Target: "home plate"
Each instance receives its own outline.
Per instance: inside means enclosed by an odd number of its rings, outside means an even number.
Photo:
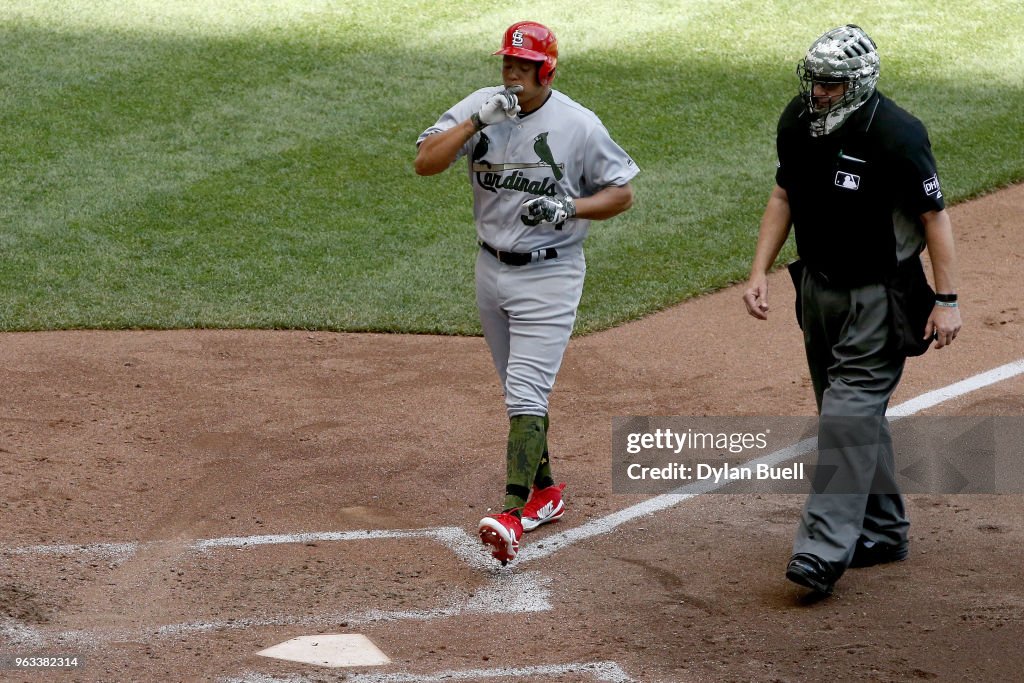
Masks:
[[[370,666],[388,664],[391,660],[385,655],[367,638],[360,634],[346,634],[342,635],[324,635],[299,637],[271,647],[256,653],[262,656],[326,667],[341,667]]]

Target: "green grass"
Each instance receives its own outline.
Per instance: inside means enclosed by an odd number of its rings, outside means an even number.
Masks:
[[[774,122],[795,89],[794,64],[808,44],[828,27],[849,21],[862,24],[879,43],[884,65],[880,88],[928,124],[948,201],[960,201],[1024,178],[1024,16],[1017,2],[863,2],[844,14],[831,3],[732,2],[524,3],[491,11],[471,2],[227,1],[97,0],[73,3],[11,0],[0,6],[0,39],[5,47],[0,114],[0,329],[266,327],[477,334],[479,330],[471,288],[475,240],[464,164],[431,179],[413,174],[414,140],[443,110],[475,88],[498,82],[498,59],[490,56],[508,23],[527,16],[546,22],[559,33],[562,57],[556,86],[595,111],[644,171],[636,180],[637,205],[625,215],[593,225],[588,243],[588,282],[576,330],[586,332],[620,323],[745,278],[763,205],[774,180]]]

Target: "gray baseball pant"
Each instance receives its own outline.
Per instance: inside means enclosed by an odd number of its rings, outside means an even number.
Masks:
[[[483,331],[504,391],[508,416],[525,415],[545,416],[548,412],[548,400],[571,335],[583,289],[586,267],[582,249],[578,246],[559,250],[558,258],[517,266],[503,264],[481,248],[476,263],[476,298]]]
[[[815,474],[821,476],[805,503],[794,544],[794,553],[810,553],[828,562],[838,576],[849,566],[859,537],[885,544],[897,544],[907,539],[909,522],[894,474],[894,451],[884,411],[902,375],[905,358],[889,351],[888,304],[885,287],[880,283],[851,288],[831,286],[817,275],[805,271],[802,284],[802,318],[806,353],[819,413],[819,455]]]

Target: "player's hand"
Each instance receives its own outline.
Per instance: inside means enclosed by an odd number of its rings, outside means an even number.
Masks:
[[[754,317],[766,321],[769,308],[767,301],[767,292],[768,288],[766,276],[757,276],[750,279],[748,286],[744,294],[743,299],[749,314]]]
[[[478,113],[479,121],[484,125],[492,125],[517,116],[520,111],[517,94],[524,89],[520,84],[505,89],[491,96],[481,107]]]
[[[526,201],[522,205],[526,212],[522,219],[525,224],[533,226],[543,223],[560,224],[576,215],[576,207],[572,198],[568,196],[554,198],[550,197],[539,197]]]

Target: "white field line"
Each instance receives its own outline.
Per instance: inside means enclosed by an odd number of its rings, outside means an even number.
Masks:
[[[926,409],[993,384],[1024,374],[1024,358],[979,374],[939,389],[921,395],[889,409],[886,414],[895,419],[916,414]]]
[[[268,545],[391,539],[422,538],[435,540],[446,546],[467,565],[479,569],[492,567],[494,563],[487,560],[479,543],[459,527],[436,527],[423,529],[381,530],[357,530],[341,532],[316,532],[288,534],[227,537],[197,540],[184,546],[183,551],[203,552],[226,548],[240,549]],[[62,555],[85,554],[122,561],[148,548],[178,544],[172,541],[156,541],[144,543],[116,543],[40,545],[8,548],[0,546],[0,555]]]
[[[424,529],[382,530],[366,530],[230,537],[198,540],[183,546],[183,552],[205,553],[220,549],[242,549],[281,544],[419,538],[436,541],[447,547],[465,564],[491,575],[489,584],[471,596],[451,595],[446,600],[448,606],[433,609],[398,611],[372,610],[349,614],[328,614],[305,617],[281,615],[205,622],[201,621],[167,625],[154,630],[106,632],[72,631],[45,634],[13,619],[0,620],[0,642],[12,645],[41,646],[47,638],[66,645],[92,646],[100,642],[144,639],[153,635],[159,637],[265,626],[298,625],[313,627],[326,627],[345,622],[352,624],[405,620],[422,621],[465,614],[496,614],[538,612],[552,609],[545,580],[528,573],[506,573],[490,558],[482,545],[457,526]],[[0,556],[35,555],[65,556],[80,553],[122,561],[145,549],[181,544],[174,541],[158,541],[146,543],[118,543],[41,545],[0,549]]]
[[[98,557],[117,560],[121,560],[131,556],[137,551],[139,544],[132,542],[124,543],[102,543],[75,545],[71,544],[51,545],[41,545],[18,547],[6,547],[0,546],[0,554],[19,555],[71,555],[81,553],[94,555]]]
[[[393,673],[389,674],[349,674],[344,680],[348,683],[442,683],[446,681],[475,681],[501,679],[520,681],[531,678],[546,680],[551,677],[572,674],[590,674],[595,681],[610,683],[636,683],[617,663],[609,661],[598,662],[485,669],[457,670],[444,671],[432,674]],[[219,683],[309,683],[320,678],[312,679],[297,675],[277,677],[259,673],[249,673],[239,677],[221,679]]]
[[[598,519],[545,538],[542,543],[522,548],[517,559],[520,563],[547,557],[561,549],[585,539],[608,533],[619,526],[633,520],[674,506],[698,495],[714,491],[728,486],[729,480],[716,483],[705,480],[682,486],[669,493],[660,495]],[[1024,374],[1024,358],[922,395],[890,408],[887,413],[893,420],[909,416],[947,401],[1002,381]],[[810,438],[743,464],[755,466],[762,463],[773,466],[798,457],[816,449],[816,438]]]
[[[551,610],[549,580],[534,572],[507,572],[493,576],[488,584],[470,594],[454,592],[443,599],[448,605],[434,609],[393,611],[373,609],[360,612],[323,614],[305,616],[277,615],[172,624],[156,628],[150,627],[99,632],[91,631],[65,631],[46,635],[51,641],[64,645],[91,646],[109,642],[150,642],[154,637],[159,638],[270,626],[299,626],[311,628],[337,628],[339,624],[346,623],[349,627],[395,621],[425,621],[468,614],[497,614],[542,612]]]
[[[14,619],[5,617],[0,619],[0,643],[28,648],[38,648],[44,644],[44,638],[38,630]]]

